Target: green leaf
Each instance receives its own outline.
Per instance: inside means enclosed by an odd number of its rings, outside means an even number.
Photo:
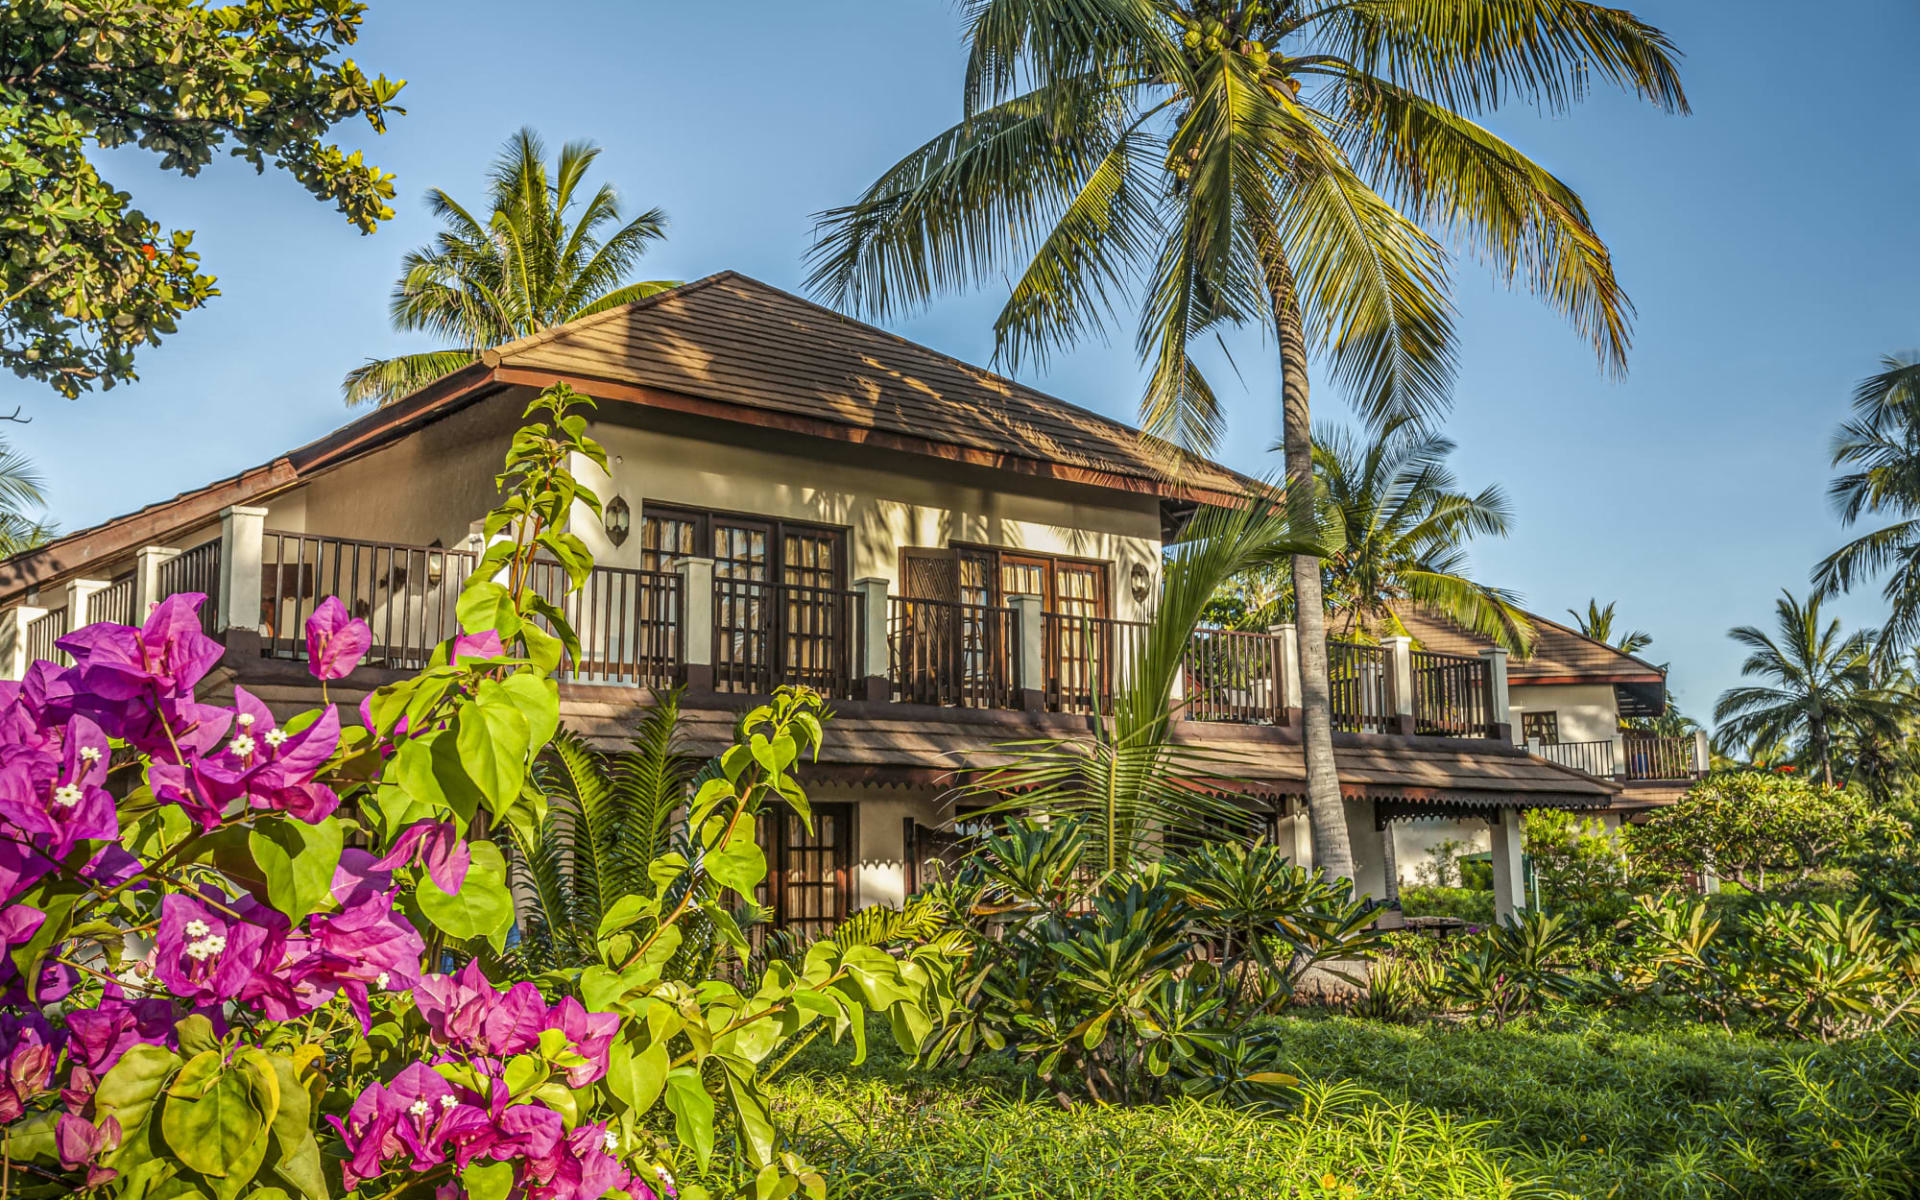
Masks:
[[[476,634],[489,630],[499,631],[503,642],[508,642],[521,633],[522,624],[511,595],[504,585],[475,576],[463,589],[458,599],[456,611],[461,628],[468,634]]]
[[[615,1040],[610,1049],[607,1081],[615,1096],[625,1104],[636,1119],[644,1115],[658,1100],[665,1086],[670,1062],[666,1042],[662,1040],[654,1040],[644,1050],[634,1051],[630,1038],[624,1036]]]
[[[530,731],[526,720],[498,684],[490,680],[481,688],[478,699],[460,704],[455,725],[460,761],[466,775],[488,802],[489,810],[505,809],[517,798],[524,783]]]
[[[313,824],[289,818],[262,820],[247,837],[254,861],[265,875],[270,905],[297,925],[309,915],[330,903],[332,878],[342,855],[344,839],[341,823],[332,816]]]
[[[757,1168],[771,1164],[776,1137],[773,1121],[764,1101],[756,1091],[750,1081],[744,1081],[729,1069],[723,1076],[734,1118],[743,1137],[750,1163]]]
[[[535,749],[546,746],[553,739],[558,727],[557,680],[523,670],[517,671],[498,683],[501,692],[521,713],[526,720],[529,733],[529,746]]]
[[[602,917],[597,927],[596,934],[597,939],[605,939],[608,935],[631,925],[644,914],[658,911],[658,903],[653,897],[637,894],[629,894],[616,899]]]
[[[508,875],[504,857],[492,842],[475,841],[468,844],[472,860],[464,882],[456,894],[445,892],[429,878],[421,878],[417,894],[421,910],[436,927],[455,939],[503,936],[512,923],[514,914],[511,896],[506,885]]]
[[[514,1166],[508,1162],[492,1162],[482,1159],[472,1163],[460,1173],[461,1183],[469,1200],[504,1200],[514,1184]]]
[[[714,1099],[706,1090],[699,1072],[692,1067],[684,1066],[669,1071],[666,1082],[665,1095],[668,1108],[675,1115],[675,1137],[681,1144],[691,1149],[702,1172],[709,1167],[713,1146]]]
[[[755,837],[754,821],[745,815],[734,822],[723,844],[708,851],[703,864],[709,877],[724,887],[729,887],[743,896],[751,897],[754,889],[766,876],[767,869],[765,856]]]
[[[101,1080],[94,1097],[96,1118],[103,1119],[110,1116],[118,1120],[123,1131],[131,1133],[145,1122],[156,1100],[182,1061],[178,1055],[161,1046],[139,1043],[129,1048]]]
[[[161,1130],[167,1144],[179,1160],[194,1171],[214,1179],[226,1179],[234,1170],[245,1169],[249,1179],[258,1166],[256,1143],[262,1143],[266,1122],[256,1107],[249,1069],[238,1064],[227,1068],[218,1063],[217,1051],[196,1057],[188,1066],[200,1068],[190,1080],[185,1070],[169,1092],[161,1113]],[[213,1061],[210,1076],[202,1062],[210,1057]],[[205,1091],[194,1094],[204,1084]],[[245,1167],[251,1157],[252,1168]]]
[[[449,731],[438,730],[404,742],[395,756],[391,778],[408,799],[428,807],[435,815],[451,811],[463,832],[477,812],[483,796],[467,773],[457,740]],[[412,813],[394,805],[395,811],[386,815],[390,835],[411,822]]]

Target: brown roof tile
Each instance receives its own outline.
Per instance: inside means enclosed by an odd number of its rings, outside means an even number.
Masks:
[[[1653,683],[1664,679],[1660,668],[1537,614],[1526,613],[1536,632],[1536,643],[1530,657],[1509,659],[1509,680],[1518,683],[1583,676],[1612,681],[1624,678]],[[1467,630],[1431,610],[1406,602],[1391,606],[1401,622],[1424,649],[1446,653],[1473,654],[1493,646],[1492,640]]]

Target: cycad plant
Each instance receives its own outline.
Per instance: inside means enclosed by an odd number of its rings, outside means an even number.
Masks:
[[[1920,634],[1920,357],[1905,355],[1884,358],[1881,372],[1860,382],[1853,399],[1855,416],[1841,426],[1833,441],[1832,465],[1851,469],[1833,479],[1828,493],[1844,524],[1851,526],[1870,514],[1892,518],[1891,523],[1852,540],[1817,565],[1812,580],[1825,593],[1850,590],[1858,581],[1884,574],[1882,593],[1891,610],[1880,631],[1880,649],[1884,654],[1913,643]]]
[[[888,168],[854,203],[822,214],[810,285],[829,302],[885,319],[967,286],[1012,285],[995,325],[1000,359],[1012,368],[1104,331],[1121,311],[1136,313],[1137,344],[1150,376],[1142,408],[1148,430],[1200,451],[1216,444],[1223,424],[1217,396],[1188,350],[1237,323],[1259,324],[1277,335],[1285,472],[1297,507],[1311,504],[1309,362],[1315,352],[1368,418],[1439,411],[1448,400],[1455,364],[1449,248],[1482,260],[1504,281],[1526,285],[1592,341],[1607,367],[1624,366],[1631,309],[1582,200],[1569,185],[1476,122],[1479,116],[1516,102],[1562,113],[1597,85],[1614,85],[1672,112],[1686,109],[1673,46],[1661,32],[1621,9],[1573,0],[970,0],[962,5],[968,49],[960,121]],[[1334,872],[1353,869],[1331,743],[1331,698],[1318,560],[1302,555],[1292,563],[1299,611],[1304,738],[1316,856]]]
[[[695,769],[675,746],[681,702],[676,692],[665,694],[639,719],[627,750],[610,754],[596,750],[576,733],[562,729],[535,770],[534,783],[546,800],[545,814],[535,826],[513,825],[515,887],[528,903],[523,907],[521,955],[532,969],[591,965],[601,959],[596,943],[612,909],[623,896],[654,896],[658,885],[649,877],[648,866],[677,847],[676,810],[684,806]]]
[[[1821,597],[1817,592],[1803,601],[1784,591],[1776,606],[1776,638],[1751,625],[1732,628],[1727,636],[1752,651],[1741,667],[1741,673],[1767,682],[1737,686],[1723,693],[1713,711],[1721,737],[1737,743],[1792,742],[1802,747],[1829,785],[1834,782],[1833,748],[1836,736],[1844,730],[1865,728],[1888,717],[1888,697],[1875,687],[1871,665],[1872,637],[1868,632],[1843,633],[1838,619],[1822,620]]]
[[[1233,760],[1175,741],[1179,707],[1171,696],[1195,629],[1216,590],[1226,579],[1298,552],[1325,553],[1324,540],[1280,508],[1254,502],[1239,509],[1203,509],[1167,553],[1158,608],[1133,647],[1120,655],[1105,647],[1087,646],[1084,660],[1098,663],[1111,657],[1124,674],[1115,684],[1110,711],[1096,713],[1085,736],[1018,743],[1002,748],[1013,756],[1005,766],[977,773],[964,785],[968,794],[995,799],[998,808],[1077,820],[1090,840],[1087,863],[1100,872],[1124,871],[1142,851],[1169,835],[1196,840],[1246,822],[1245,810],[1231,799]]]
[[[1530,653],[1534,633],[1513,592],[1476,581],[1468,575],[1466,544],[1475,536],[1506,536],[1511,526],[1511,507],[1499,485],[1490,485],[1473,495],[1463,491],[1446,461],[1456,444],[1403,418],[1393,418],[1372,438],[1341,428],[1324,429],[1315,439],[1314,458],[1326,523],[1339,531],[1343,545],[1325,559],[1325,592],[1340,634],[1404,634],[1392,605],[1409,601],[1493,640],[1518,656]]]
[[[478,359],[482,350],[667,290],[674,282],[634,282],[629,279],[650,244],[664,237],[667,216],[658,207],[624,219],[614,188],[604,183],[587,195],[585,177],[601,151],[587,142],[569,142],[549,170],[541,140],[524,128],[511,139],[492,169],[485,213],[472,211],[438,188],[428,192],[429,209],[445,226],[432,245],[407,254],[389,306],[395,329],[428,333],[453,344],[447,348],[367,362],[349,373],[342,388],[348,404],[388,404]]]

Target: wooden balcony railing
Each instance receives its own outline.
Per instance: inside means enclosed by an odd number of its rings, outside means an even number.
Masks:
[[[1615,772],[1613,740],[1583,742],[1543,744],[1539,750],[1541,756],[1553,762],[1579,770],[1598,777],[1611,778]]]
[[[571,589],[568,575],[557,563],[535,562],[528,583],[563,613],[581,643],[579,659],[561,664],[560,679],[570,682],[664,689],[675,684],[684,655],[684,599],[679,576],[669,573],[617,568],[596,567],[580,589]]]
[[[717,690],[765,695],[781,684],[805,684],[835,698],[850,698],[866,672],[858,658],[864,608],[861,592],[735,579],[715,579],[713,602],[713,669]]]
[[[131,576],[125,576],[88,595],[86,605],[86,620],[88,624],[107,622],[125,625],[136,624],[134,609],[134,597],[135,579]]]
[[[1349,732],[1388,732],[1394,727],[1396,706],[1393,691],[1393,672],[1388,650],[1381,646],[1328,640],[1329,674],[1333,729]]]
[[[1416,650],[1411,653],[1412,705],[1415,734],[1469,738],[1483,738],[1492,735],[1492,693],[1487,662],[1479,657]]]
[[[199,611],[202,630],[211,636],[216,627],[221,555],[221,541],[213,540],[187,550],[159,564],[156,574],[157,592],[155,599],[160,600],[177,594],[200,593],[208,598]]]
[[[1129,684],[1138,668],[1148,626],[1145,622],[1045,613],[1042,617],[1042,651],[1047,668],[1045,698],[1048,711],[1076,713],[1111,712],[1115,694]]]
[[[888,600],[888,674],[895,702],[978,708],[1016,708],[1018,636],[1013,612],[1007,609],[895,596]]]
[[[1691,736],[1664,736],[1629,730],[1622,734],[1624,765],[1623,773],[1628,780],[1643,781],[1689,779],[1698,773],[1695,758],[1695,739]]]
[[[1283,638],[1268,633],[1196,628],[1186,651],[1182,677],[1183,715],[1187,720],[1278,725],[1287,723]]]
[[[366,660],[372,666],[412,670],[425,666],[436,646],[459,632],[457,605],[460,592],[478,559],[471,551],[270,531],[263,537],[261,637],[263,653],[270,657],[305,658],[305,623],[321,600],[338,596],[351,615],[369,622],[373,643]]]
[[[49,611],[28,623],[26,627],[26,651],[29,662],[45,661],[63,665],[67,661],[63,652],[56,649],[55,642],[70,632],[68,611],[65,607]]]

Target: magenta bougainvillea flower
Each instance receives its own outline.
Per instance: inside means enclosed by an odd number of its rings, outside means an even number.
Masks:
[[[86,1187],[92,1188],[113,1179],[118,1172],[98,1164],[96,1160],[103,1152],[118,1148],[123,1134],[117,1118],[108,1117],[98,1125],[73,1113],[63,1113],[57,1120],[55,1131],[56,1153],[63,1166],[70,1170],[86,1167]]]
[[[590,1013],[573,997],[565,997],[549,1011],[550,1026],[561,1030],[577,1053],[589,1061],[569,1068],[564,1072],[568,1085],[575,1088],[583,1087],[605,1075],[612,1043],[619,1030],[620,1018],[613,1013]]]
[[[239,999],[262,966],[279,963],[285,935],[240,917],[235,902],[223,899],[206,902],[184,893],[172,893],[163,898],[153,954],[153,972],[173,994],[197,1005],[216,1004]],[[269,910],[259,910],[262,916],[272,915]]]
[[[547,1026],[547,1007],[538,987],[529,982],[519,982],[502,994],[484,976],[477,961],[471,961],[458,975],[425,975],[415,992],[415,1005],[440,1043],[469,1054],[502,1057],[530,1050],[537,1046],[539,1031]]]
[[[371,631],[366,621],[351,617],[338,597],[328,596],[316,609],[306,622],[305,628],[309,670],[314,678],[324,681],[344,678],[357,667],[371,646]]]
[[[171,1003],[157,996],[128,1000],[119,985],[108,983],[100,1002],[94,1008],[76,1010],[66,1015],[70,1055],[96,1076],[105,1075],[129,1049],[138,1044],[166,1045],[174,1036],[175,1011]]]
[[[497,658],[505,656],[505,649],[497,631],[487,630],[477,634],[460,634],[454,638],[451,654],[452,665],[459,666],[468,660],[484,660]]]
[[[198,780],[222,808],[238,798],[252,808],[278,810],[310,823],[322,820],[339,807],[338,794],[314,780],[340,742],[340,723],[337,709],[328,704],[308,727],[291,734],[277,725],[269,708],[243,688],[235,687],[234,733],[216,757],[198,764]]]
[[[50,1088],[60,1048],[58,1040],[45,1019],[36,1011],[29,1010],[23,1015],[0,1014],[0,1124],[12,1122],[24,1113],[26,1104]]]
[[[471,861],[470,851],[451,822],[419,821],[410,826],[396,839],[386,855],[373,865],[388,871],[409,863],[416,863],[422,867],[436,886],[449,894],[458,892],[465,880]]]
[[[348,1190],[385,1172],[391,1166],[402,1166],[420,1173],[452,1160],[461,1169],[485,1151],[495,1136],[489,1112],[474,1101],[472,1094],[455,1087],[427,1064],[416,1062],[403,1069],[391,1082],[370,1084],[355,1100],[345,1118],[328,1117],[341,1135],[349,1156],[342,1164],[343,1179]]]

